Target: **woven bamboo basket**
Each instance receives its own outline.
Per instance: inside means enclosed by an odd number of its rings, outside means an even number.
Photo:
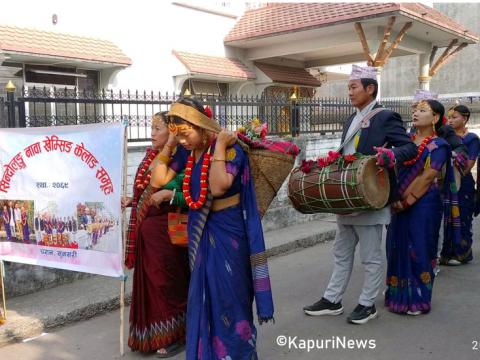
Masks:
[[[294,165],[294,156],[268,150],[260,149],[249,149],[248,153],[250,164],[250,172],[254,182],[258,208],[261,218],[262,218],[285,180],[288,176]]]

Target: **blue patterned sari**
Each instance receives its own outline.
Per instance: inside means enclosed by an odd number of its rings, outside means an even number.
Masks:
[[[461,238],[446,237],[444,240],[441,255],[442,257],[441,262],[447,264],[449,260],[454,259],[466,264],[473,259],[472,252],[472,244],[473,240],[472,225],[475,208],[475,182],[470,172],[461,178],[461,185],[458,194],[460,210],[461,230]],[[467,133],[462,140],[467,149],[468,156],[468,160],[476,160],[479,154],[480,146],[480,141],[477,135],[473,133]]]
[[[252,304],[255,299],[260,324],[273,318],[273,304],[262,227],[258,212],[252,179],[250,178],[248,158],[240,146],[236,144],[227,150],[226,171],[234,176],[234,181],[231,187],[221,198],[226,198],[238,193],[241,195],[241,204],[215,212],[210,210],[212,199],[210,192],[207,201],[201,210],[190,210],[188,226],[189,240],[189,257],[191,273],[187,310],[187,340],[186,359],[191,360],[201,359],[206,360],[215,359],[236,360],[257,359],[256,348],[257,335],[253,320]],[[190,191],[193,199],[197,199],[200,191],[200,175],[203,156],[192,168]],[[177,152],[170,166],[173,170],[178,171],[186,166],[187,152]]]
[[[454,179],[450,147],[446,141],[441,138],[434,138],[428,143],[419,160],[413,166],[399,166],[398,185],[399,194],[403,194],[410,184],[414,181],[424,168],[431,168],[441,172],[444,165],[446,170],[441,188],[436,181],[432,183],[426,193],[408,209],[393,215],[387,234],[387,290],[385,294],[385,304],[391,312],[402,313],[420,311],[426,313],[430,311],[434,276],[433,269],[436,265],[439,231],[443,213],[445,217],[445,234],[457,239],[460,234],[457,193]]]

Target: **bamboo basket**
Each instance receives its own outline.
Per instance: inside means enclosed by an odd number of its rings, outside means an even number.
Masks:
[[[250,173],[253,179],[256,195],[258,209],[261,217],[262,218],[282,185],[292,169],[295,161],[295,156],[291,155],[264,149],[253,149],[248,147],[248,145],[241,143],[242,147],[247,151],[250,164]]]

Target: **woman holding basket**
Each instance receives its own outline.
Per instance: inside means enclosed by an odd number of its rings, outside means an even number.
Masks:
[[[168,114],[170,122],[170,131],[175,134],[178,141],[189,153],[177,152],[169,163],[169,146],[163,148],[161,155],[166,160],[154,170],[151,181],[153,186],[159,187],[168,182],[179,172],[185,169],[185,179],[183,183],[183,193],[189,209],[188,229],[189,239],[189,259],[191,274],[187,310],[187,359],[256,359],[256,329],[253,322],[252,304],[255,299],[260,324],[273,319],[273,304],[262,227],[257,207],[255,194],[247,155],[237,143],[235,134],[221,129],[208,111],[196,99],[184,98],[173,104]],[[169,145],[175,145],[172,140]]]

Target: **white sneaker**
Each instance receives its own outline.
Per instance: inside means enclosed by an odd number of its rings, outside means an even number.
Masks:
[[[455,259],[451,259],[448,261],[448,265],[453,266],[458,266],[462,264],[461,262]]]
[[[417,316],[423,313],[420,311],[407,311],[407,314],[413,316]]]
[[[435,277],[437,277],[440,271],[440,266],[438,265],[437,264],[433,270]]]

